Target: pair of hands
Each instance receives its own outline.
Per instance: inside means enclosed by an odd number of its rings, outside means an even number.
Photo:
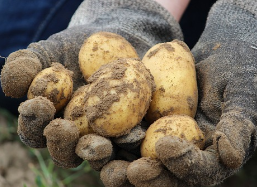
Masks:
[[[254,45],[257,41],[257,16],[256,3],[251,1],[231,0],[219,0],[211,9],[204,32],[196,45],[192,50],[196,61],[196,67],[198,79],[199,103],[196,119],[207,140],[203,151],[188,142],[174,137],[165,137],[156,142],[156,151],[160,160],[153,160],[145,158],[130,157],[129,161],[119,161],[115,160],[108,162],[102,169],[101,161],[106,155],[96,161],[97,151],[91,157],[92,168],[97,162],[97,169],[101,168],[101,178],[106,186],[177,186],[197,186],[217,184],[237,171],[251,156],[255,150],[256,142],[257,78],[257,66],[255,62],[257,58],[257,50]],[[52,36],[47,40],[32,44],[25,50],[15,52],[9,56],[6,64],[1,73],[1,81],[4,92],[8,95],[15,93],[17,97],[25,95],[32,80],[40,70],[50,66],[51,62],[60,61],[75,74],[74,81],[76,87],[84,84],[77,62],[78,52],[85,36],[104,28],[78,25]],[[117,140],[116,144],[133,143],[138,136],[132,132],[130,135]],[[143,54],[145,47],[144,40],[130,43]],[[91,150],[100,150],[101,145],[92,145]],[[120,33],[130,41],[132,37],[122,32]],[[108,154],[116,151],[112,147]],[[111,31],[109,27],[105,31]],[[101,23],[99,18],[97,24]],[[140,132],[145,131],[141,128]],[[133,44],[138,42],[138,45]]]

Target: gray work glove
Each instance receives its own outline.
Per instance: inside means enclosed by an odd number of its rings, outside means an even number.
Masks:
[[[166,180],[170,180],[174,182],[173,186],[197,186],[214,185],[219,183],[239,170],[254,153],[256,146],[257,88],[257,0],[218,0],[210,11],[205,29],[198,42],[192,51],[196,60],[196,66],[198,78],[199,100],[199,104],[196,119],[200,127],[204,132],[207,140],[204,150],[200,150],[199,148],[184,140],[173,137],[165,137],[159,140],[156,144],[156,151],[164,167],[156,167],[155,161],[149,159],[147,163],[151,170],[156,170],[151,172],[147,176],[144,165],[145,159],[143,158],[132,162],[128,167],[127,171],[128,179],[136,186],[159,186],[153,183],[163,176],[167,169],[172,177],[166,177]],[[168,186],[169,181],[164,183],[160,186]]]
[[[153,0],[97,0],[85,0],[80,6],[74,15],[67,29],[59,33],[53,35],[46,40],[30,44],[27,49],[17,51],[9,55],[1,73],[1,83],[4,93],[8,96],[16,98],[22,97],[26,94],[33,79],[40,71],[50,66],[54,62],[58,62],[64,65],[68,69],[74,72],[73,77],[74,91],[80,86],[86,84],[79,69],[78,58],[79,51],[85,39],[95,32],[102,31],[106,31],[119,34],[129,41],[133,45],[140,57],[144,55],[149,48],[156,44],[177,39],[183,39],[181,30],[177,22],[166,10]],[[116,158],[125,159],[129,161],[135,160],[138,156],[138,145],[144,136],[144,130],[137,129],[133,129],[130,135],[111,140],[95,135],[89,135],[79,138],[78,132],[74,126],[67,121],[63,120],[54,120],[55,112],[51,103],[41,103],[45,100],[41,98],[36,98],[29,101],[25,101],[20,108],[20,113],[19,134],[23,142],[27,145],[35,148],[44,147],[48,144],[51,146],[53,160],[60,166],[67,167],[75,167],[81,163],[81,159],[77,158],[73,153],[75,152],[82,159],[89,160],[92,167],[98,170],[116,155]],[[65,148],[70,145],[69,150],[70,155],[65,156]],[[57,132],[65,132],[65,138],[61,137]],[[49,115],[45,118],[37,119],[46,113]],[[58,129],[55,137],[52,129]],[[47,128],[45,128],[47,124],[51,124]],[[73,141],[69,145],[69,139]],[[58,113],[57,117],[62,117]],[[77,142],[80,146],[75,146]],[[72,156],[74,160],[69,160]],[[50,111],[46,112],[47,107]],[[57,146],[62,145],[61,149]],[[104,152],[102,148],[106,148]],[[58,154],[54,151],[58,150]]]
[[[75,89],[84,84],[78,63],[78,53],[85,39],[93,33],[100,31],[107,31],[119,34],[129,41],[136,49],[141,58],[149,48],[156,44],[161,42],[170,41],[175,38],[182,39],[182,34],[179,25],[175,20],[166,10],[153,0],[138,0],[134,1],[104,0],[97,1],[89,0],[85,0],[80,6],[73,16],[68,28],[61,32],[53,35],[46,40],[30,44],[27,49],[23,50],[17,51],[9,55],[1,73],[1,82],[4,93],[8,96],[18,98],[26,95],[29,85],[37,73],[41,70],[50,66],[52,62],[61,62],[65,67],[74,72],[73,79],[74,79]]]

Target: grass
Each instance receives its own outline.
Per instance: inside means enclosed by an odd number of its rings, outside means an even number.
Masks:
[[[1,142],[10,141],[19,141],[19,140],[16,133],[17,129],[17,125],[18,121],[17,122],[17,117],[9,113],[7,110],[0,108],[0,144]]]
[[[99,180],[99,174],[90,168],[89,164],[86,161],[76,168],[70,169],[65,169],[56,167],[46,151],[47,150],[44,150],[30,149],[30,152],[33,157],[35,157],[39,165],[31,165],[30,167],[36,175],[35,182],[37,186],[38,187],[68,187],[79,186],[83,184],[83,186],[88,187],[98,187],[103,186]],[[90,180],[81,180],[83,179],[85,175],[90,176]]]

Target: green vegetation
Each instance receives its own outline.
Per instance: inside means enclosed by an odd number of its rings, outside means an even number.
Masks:
[[[7,110],[0,108],[0,143],[7,141],[18,141],[19,139],[16,133],[18,121],[17,122],[17,117],[9,113]]]
[[[79,167],[72,169],[65,169],[56,167],[49,156],[48,152],[45,150],[29,149],[30,152],[33,158],[34,156],[39,165],[38,166],[34,165],[30,167],[36,175],[35,181],[37,186],[38,187],[70,187],[77,186],[94,187],[98,187],[103,186],[99,180],[99,174],[93,170],[92,170],[87,162],[83,162]],[[83,180],[85,175],[90,176],[89,180]]]
[[[29,165],[29,169],[31,169],[35,175],[35,183],[36,187],[103,187],[103,185],[99,178],[99,173],[90,168],[90,165],[85,161],[79,166],[77,168],[69,169],[60,168],[55,166],[49,154],[47,149],[33,149],[25,146],[21,142],[16,132],[17,130],[17,121],[18,123],[17,117],[11,114],[4,109],[0,109],[0,145],[9,142],[17,142],[21,143],[25,150],[27,151],[31,161]],[[29,184],[24,184],[23,187],[29,187]]]

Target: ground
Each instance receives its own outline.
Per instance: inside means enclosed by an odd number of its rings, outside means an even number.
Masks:
[[[25,184],[29,187],[35,186],[35,175],[31,169],[29,168],[32,167],[32,163],[27,151],[23,146],[21,146],[19,142],[7,142],[0,145],[0,151],[1,149],[0,156],[0,186],[6,187],[23,186]]]

